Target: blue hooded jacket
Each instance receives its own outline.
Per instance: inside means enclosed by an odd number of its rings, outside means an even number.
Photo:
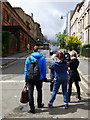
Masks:
[[[45,76],[46,78],[46,63],[45,59],[42,54],[38,52],[33,52],[35,53],[32,53],[30,57],[32,61],[36,61],[38,57],[39,58],[40,58],[38,62],[40,74],[40,80],[42,80]],[[25,63],[24,76],[25,82],[27,82],[27,78],[26,75],[27,77],[27,72],[30,61],[29,62],[29,58],[28,56]]]
[[[59,60],[55,60],[51,62],[51,66],[54,70],[54,79],[57,80],[62,81],[60,82],[67,81],[68,80],[67,71],[67,66],[66,62],[63,62]]]

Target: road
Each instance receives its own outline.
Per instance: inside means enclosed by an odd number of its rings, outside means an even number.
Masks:
[[[73,93],[71,98],[71,102],[69,105],[69,109],[66,110],[64,109],[63,98],[62,94],[57,94],[56,100],[55,100],[54,104],[54,108],[50,109],[48,107],[48,103],[50,99],[51,94],[50,91],[50,83],[44,83],[43,86],[43,101],[45,105],[45,107],[41,109],[38,109],[37,106],[37,98],[36,100],[37,93],[38,92],[34,91],[35,101],[36,114],[33,115],[33,114],[28,113],[29,108],[28,104],[21,104],[20,102],[20,98],[21,92],[24,86],[24,63],[26,58],[24,57],[25,58],[21,58],[21,60],[18,60],[14,62],[2,70],[3,75],[2,73],[2,81],[0,81],[0,84],[2,84],[2,93],[1,91],[2,97],[1,96],[0,98],[2,98],[2,118],[8,118],[8,120],[11,118],[12,118],[12,120],[15,118],[17,118],[17,120],[19,120],[19,118],[30,118],[34,119],[34,120],[38,118],[38,119],[42,118],[41,119],[47,118],[47,120],[50,119],[65,118],[69,118],[69,120],[73,118],[76,120],[76,118],[82,119],[84,120],[88,119],[88,111],[89,107],[88,106],[88,102],[89,98],[88,97],[84,92],[83,86],[82,88],[81,86],[81,93],[82,99],[79,103],[76,94],[76,90],[74,84],[73,87]],[[42,51],[46,59],[47,65],[47,78],[49,78],[49,72],[48,65],[50,61],[51,60],[49,55],[49,51]],[[81,85],[82,87],[84,83],[83,82],[79,84]],[[61,89],[60,87],[60,91],[61,93]]]

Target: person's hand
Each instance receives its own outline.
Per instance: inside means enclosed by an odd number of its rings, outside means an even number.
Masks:
[[[25,86],[28,86],[28,82],[25,82]]]
[[[47,78],[45,76],[43,80],[45,82],[47,82]]]

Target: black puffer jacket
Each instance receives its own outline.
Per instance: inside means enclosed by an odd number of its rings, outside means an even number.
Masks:
[[[79,65],[79,60],[77,58],[73,57],[70,61],[68,67],[70,67],[69,74],[69,82],[80,81],[81,81],[79,74],[77,69]]]

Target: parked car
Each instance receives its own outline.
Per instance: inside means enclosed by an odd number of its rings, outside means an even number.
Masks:
[[[56,53],[59,49],[60,48],[56,46],[52,46],[50,49],[50,55],[52,55]]]

